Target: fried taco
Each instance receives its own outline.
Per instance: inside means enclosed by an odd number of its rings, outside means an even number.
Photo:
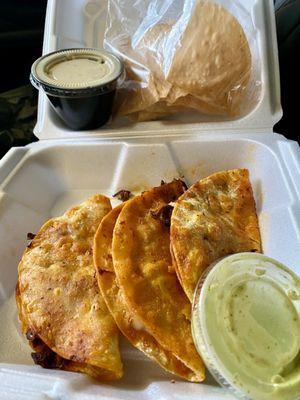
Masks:
[[[93,237],[102,219],[112,208],[109,199],[100,195],[95,195],[80,205],[69,210],[63,216],[52,219],[45,223],[25,251],[19,266],[19,273],[16,296],[22,328],[35,352],[32,356],[35,362],[45,367],[84,372],[100,380],[112,380],[120,378],[123,373],[119,350],[118,331],[117,327],[107,308],[98,286],[93,265]]]
[[[251,251],[258,252],[262,251],[259,227],[254,199],[248,171],[244,169],[236,169],[216,173],[194,184],[179,198],[174,207],[171,219],[171,250],[173,257],[173,263],[184,291],[191,302],[198,281],[203,272],[211,263],[224,256],[235,253]]]
[[[186,379],[193,379],[194,373],[170,352],[160,345],[132,311],[125,301],[123,293],[118,284],[114,270],[112,255],[112,244],[114,228],[118,217],[124,205],[125,204],[121,204],[104,217],[97,231],[94,241],[94,263],[100,288],[107,305],[119,329],[130,342],[147,356],[158,363],[162,367],[168,371]]]
[[[171,267],[172,261],[170,251],[170,212],[172,208],[169,203],[174,201],[184,192],[185,186],[182,181],[176,180],[168,184],[164,184],[143,193],[124,204],[113,228],[112,253],[113,266],[116,277],[102,273],[99,280],[101,288],[107,293],[105,297],[110,297],[109,301],[111,309],[122,331],[143,351],[150,349],[154,358],[165,368],[191,381],[198,382],[203,380],[205,375],[203,363],[194,346],[191,331],[191,306],[181,287],[179,282]],[[123,307],[130,312],[124,317],[119,315]],[[165,355],[170,358],[163,361]],[[116,299],[121,304],[117,305]],[[142,342],[146,337],[146,342]]]

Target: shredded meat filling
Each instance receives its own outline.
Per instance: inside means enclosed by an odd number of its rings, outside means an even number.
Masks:
[[[130,191],[128,190],[123,189],[121,190],[120,190],[112,196],[115,197],[120,200],[124,202],[128,200],[129,200],[130,197],[132,197],[132,195]]]
[[[31,354],[32,360],[33,358],[34,363],[48,369],[58,369],[68,362],[68,361],[57,354],[50,349],[39,337],[33,330],[29,328],[26,332],[26,337],[34,351]]]
[[[36,235],[30,232],[28,233],[27,234],[27,240],[29,241],[27,245],[27,248],[31,248],[33,239],[34,239]]]
[[[172,206],[168,204],[161,207],[156,210],[150,210],[151,216],[155,219],[157,219],[161,221],[166,227],[170,227],[172,211],[173,211],[173,206]]]
[[[37,337],[36,333],[33,330],[29,329],[26,332],[26,337],[28,341],[33,342]]]
[[[45,348],[47,349],[38,352],[34,352],[30,354],[35,364],[42,366],[43,368],[52,369],[57,369],[61,368],[65,361],[64,359],[52,351],[48,348]]]
[[[180,180],[182,183],[182,185],[185,191],[188,190],[188,187],[184,180],[180,179]]]

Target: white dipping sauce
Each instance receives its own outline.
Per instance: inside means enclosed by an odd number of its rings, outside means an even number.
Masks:
[[[85,58],[75,58],[77,59],[65,60],[59,63],[53,65],[50,69],[49,74],[54,80],[59,81],[63,81],[66,83],[70,83],[74,84],[79,83],[83,81],[92,81],[96,80],[101,79],[105,76],[110,73],[110,69],[108,64],[99,60],[93,60]]]

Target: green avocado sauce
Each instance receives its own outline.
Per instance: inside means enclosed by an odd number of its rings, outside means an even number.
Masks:
[[[244,393],[248,398],[258,400],[288,400],[300,398],[300,282],[298,277],[281,264],[260,254],[241,253],[224,259],[219,262],[211,269],[195,297],[192,322],[194,341],[209,368],[218,380],[226,379],[226,383],[238,394]]]

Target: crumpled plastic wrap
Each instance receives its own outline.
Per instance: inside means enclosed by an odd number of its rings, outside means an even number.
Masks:
[[[104,40],[104,47],[118,55],[125,63],[126,77],[117,93],[114,115],[128,116],[135,121],[141,121],[157,119],[189,109],[194,109],[204,114],[220,115],[225,117],[236,118],[248,112],[259,100],[261,86],[260,77],[260,67],[256,33],[251,16],[239,1],[231,0],[212,1],[208,0],[137,0],[133,2],[126,0],[108,0],[107,25]]]

